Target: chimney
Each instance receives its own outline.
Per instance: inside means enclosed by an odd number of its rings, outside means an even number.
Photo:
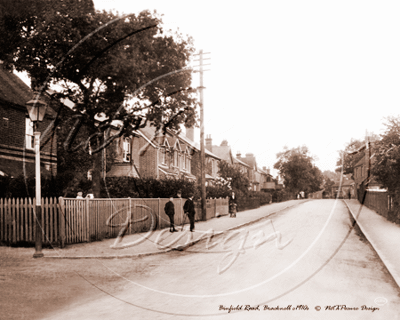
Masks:
[[[267,170],[266,166],[264,166],[262,167],[263,171],[267,171]]]
[[[206,149],[208,149],[211,153],[212,151],[212,142],[211,135],[207,135],[206,139],[205,140],[206,146],[205,144]]]
[[[239,150],[236,155],[236,158],[240,159],[241,158],[241,154]]]
[[[268,175],[269,174],[270,176],[270,169],[269,167],[266,171]]]
[[[194,127],[189,127],[191,128],[186,128],[186,137],[190,140],[194,142]]]
[[[256,161],[253,153],[246,153],[245,162],[249,165],[253,167],[257,166],[256,165]]]
[[[221,146],[228,146],[228,141],[225,139],[221,142]]]

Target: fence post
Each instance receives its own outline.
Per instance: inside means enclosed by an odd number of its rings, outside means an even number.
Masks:
[[[86,236],[86,241],[89,242],[90,242],[90,225],[89,208],[89,203],[90,199],[88,198],[86,198],[86,228],[85,232]]]
[[[161,216],[160,218],[161,213],[161,209],[160,198],[158,198],[158,208],[157,221],[158,219],[157,227],[158,229],[162,229],[160,228],[161,220]]]
[[[65,246],[65,222],[64,205],[64,201],[63,197],[59,197],[58,214],[59,226],[59,230],[60,244],[61,248],[64,248]]]
[[[132,198],[128,197],[129,205],[129,222],[133,221],[132,220],[132,210],[131,199]],[[132,223],[129,223],[129,234],[132,234]]]

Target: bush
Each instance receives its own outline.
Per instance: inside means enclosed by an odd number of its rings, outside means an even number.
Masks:
[[[272,202],[272,196],[270,193],[259,191],[250,191],[249,194],[250,197],[255,198],[259,198],[260,200],[260,204],[263,205],[268,204]]]
[[[206,198],[224,198],[228,197],[231,193],[231,191],[228,187],[224,186],[207,186],[206,189]]]
[[[272,201],[275,202],[280,202],[289,200],[294,199],[294,196],[287,192],[288,191],[282,190],[275,190],[272,194]]]
[[[35,177],[27,177],[23,175],[20,175],[14,178],[6,177],[0,177],[0,198],[16,198],[35,197]],[[47,178],[41,177],[41,197],[55,197],[59,195],[56,179],[52,178]]]
[[[120,198],[125,198],[129,197],[134,198],[163,198],[176,197],[179,190],[181,191],[183,198],[188,198],[190,194],[194,194],[197,198],[198,193],[194,182],[182,178],[176,179],[165,179],[159,180],[152,178],[146,178],[142,179],[130,177],[113,177],[111,178],[106,178],[105,184],[103,180],[103,183],[101,193],[101,197]]]

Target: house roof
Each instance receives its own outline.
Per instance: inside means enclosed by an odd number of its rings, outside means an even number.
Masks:
[[[24,83],[18,76],[8,70],[5,69],[3,64],[0,61],[0,99],[9,103],[15,107],[19,107],[25,111],[26,111],[26,103],[34,98],[34,93],[29,86]],[[46,115],[56,116],[56,112],[49,106],[50,102],[50,97],[46,94],[44,98],[48,104],[46,111]]]
[[[261,173],[272,177],[273,176],[269,173],[263,170],[262,168],[258,167],[257,166],[257,171]]]
[[[33,93],[29,86],[28,86],[16,75],[9,71],[4,68],[3,64],[0,63],[0,98],[8,102],[21,106],[25,107],[26,102],[32,99]]]
[[[248,164],[236,158],[232,158],[234,159],[234,162],[238,163],[244,166],[251,168],[252,167]]]
[[[245,163],[251,168],[255,170],[257,170],[257,165],[255,157],[248,158],[246,153],[246,157],[241,157],[241,161]]]
[[[171,131],[171,134],[173,134],[177,136],[177,137],[181,139],[192,147],[198,151],[200,151],[200,145],[197,143],[191,140],[184,135],[182,133],[178,135],[171,130],[167,130],[167,131]],[[208,150],[205,148],[204,147],[205,153],[205,154],[215,158],[219,160],[221,160],[221,158]]]
[[[354,166],[354,168],[359,166],[367,164],[368,158],[368,153],[366,153]],[[374,158],[375,154],[372,154],[371,157],[371,161],[373,161],[372,159]]]
[[[212,153],[213,153],[219,157],[221,159],[229,162],[230,161],[234,162],[234,159],[232,155],[230,146],[225,145],[223,146],[219,146],[213,145],[212,148]]]
[[[233,157],[231,149],[232,148],[228,145],[220,145],[222,146],[213,145],[212,147],[213,153],[217,155],[219,158],[229,162],[231,160],[234,165],[236,163],[246,167],[250,168],[251,166],[244,162],[234,157]]]

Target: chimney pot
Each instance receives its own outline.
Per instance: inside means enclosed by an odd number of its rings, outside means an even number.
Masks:
[[[206,149],[208,149],[211,153],[212,151],[212,141],[210,133],[205,140],[206,144]]]

